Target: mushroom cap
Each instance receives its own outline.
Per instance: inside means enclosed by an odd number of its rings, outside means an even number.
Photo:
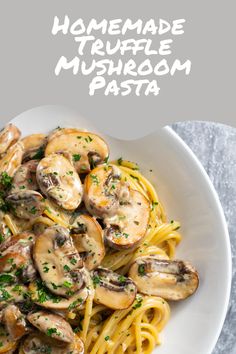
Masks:
[[[36,331],[31,334],[27,336],[22,344],[20,349],[20,353],[25,354],[36,354],[40,353],[61,354],[84,354],[84,345],[81,339],[76,335],[74,335],[74,339],[70,344],[59,341],[49,337],[37,331]]]
[[[45,150],[45,156],[55,153],[65,153],[70,156],[71,161],[74,165],[78,173],[86,173],[90,171],[91,167],[91,161],[93,165],[100,163],[105,161],[109,154],[109,150],[107,145],[103,139],[97,135],[93,133],[81,131],[73,128],[68,128],[59,130],[51,135],[48,143]],[[94,161],[93,157],[97,157]]]
[[[0,309],[2,309],[8,305],[8,304],[13,303],[13,302],[17,304],[23,302],[25,299],[25,295],[26,297],[28,289],[25,285],[11,284],[13,285],[8,285],[0,286]]]
[[[44,311],[39,311],[28,315],[27,318],[30,323],[42,332],[51,337],[64,342],[69,343],[73,342],[74,338],[74,334],[72,329],[69,323],[62,317],[56,314]]]
[[[10,337],[13,341],[17,341],[18,340],[25,335],[28,331],[26,325],[25,319],[23,315],[20,311],[18,307],[12,304],[6,307],[3,311],[3,322]]]
[[[37,180],[41,190],[48,197],[53,199],[58,205],[67,210],[75,210],[80,204],[82,200],[82,195],[83,191],[81,182],[79,177],[73,166],[71,164],[64,156],[57,154],[53,154],[44,158],[39,162],[36,173]]]
[[[106,228],[104,231],[104,236],[109,246],[115,249],[125,249],[134,247],[138,245],[145,235],[147,230],[148,225],[150,216],[150,204],[148,200],[139,192],[135,190],[130,189],[129,194],[129,198],[127,203],[122,203],[119,207],[115,216],[105,218],[104,221]]]
[[[38,190],[39,188],[36,179],[36,171],[38,163],[38,161],[36,160],[29,160],[29,161],[23,164],[19,167],[14,175],[12,182],[12,187],[10,193],[14,193],[18,191],[33,190]]]
[[[33,245],[35,238],[34,234],[30,232],[26,231],[19,233],[8,238],[2,243],[0,245],[0,250],[1,254],[4,254],[4,251],[7,250],[9,251],[11,247],[11,249],[17,249],[17,250],[22,248],[23,245],[23,247],[30,246],[30,247]]]
[[[19,218],[29,220],[31,220],[42,215],[45,208],[44,199],[42,195],[39,192],[31,190],[24,190],[16,192],[15,192],[7,197],[6,200],[10,205],[13,209],[14,214]]]
[[[85,131],[82,129],[81,129],[70,127],[65,128],[57,127],[53,131],[52,130],[48,136],[48,142],[49,142],[55,138],[60,136],[61,135],[65,134],[76,133],[78,135],[81,131]]]
[[[95,289],[95,294],[94,301],[100,304],[102,304],[114,310],[125,309],[132,305],[135,299],[137,290],[135,283],[131,279],[118,274],[106,268],[99,267],[92,271],[91,274]]]
[[[159,259],[158,256],[144,256],[136,259],[129,269],[129,276],[135,283],[140,292],[148,295],[159,296],[167,300],[179,301],[186,298],[194,293],[198,287],[199,281],[198,273],[190,263],[177,260],[169,260]]]
[[[16,274],[18,280],[19,279],[23,282],[27,282],[35,278],[36,272],[32,260],[31,255],[32,247],[34,242],[34,238],[35,238],[33,234],[28,232],[24,232],[24,233],[13,236],[9,238],[2,244],[0,249],[1,253],[0,264],[0,272],[7,272],[11,274]]]
[[[7,151],[10,147],[18,141],[21,135],[21,133],[19,129],[14,125],[10,123],[11,124],[6,125],[0,132],[0,155],[1,155]]]
[[[71,229],[70,233],[72,237],[74,245],[79,253],[82,253],[81,257],[82,256],[85,267],[89,270],[93,269],[100,265],[105,255],[105,248],[103,240],[103,231],[100,225],[96,220],[96,219],[90,216],[86,215],[79,215],[74,221],[72,225],[71,224]]]
[[[63,296],[68,298],[81,289],[86,284],[86,274],[83,267],[83,263],[74,245],[68,230],[59,226],[53,226],[46,229],[42,234],[37,237],[33,251],[33,255],[36,266],[40,274],[41,278],[52,293]]]
[[[92,170],[86,177],[84,183],[84,201],[87,209],[92,215],[103,218],[103,217],[115,215],[118,209],[119,205],[119,199],[123,196],[124,192],[124,184],[120,180],[121,173],[119,169],[115,166],[108,165],[110,166],[99,166]],[[125,185],[126,191],[128,189]]]

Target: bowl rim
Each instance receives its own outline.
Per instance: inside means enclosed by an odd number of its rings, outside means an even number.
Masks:
[[[190,148],[170,126],[166,126],[160,129],[166,135],[168,139],[172,139],[178,146],[182,148],[183,152],[187,155],[197,167],[210,191],[219,215],[219,222],[221,223],[223,231],[223,235],[226,248],[226,261],[225,259],[227,275],[226,275],[228,279],[227,284],[225,291],[225,295],[223,305],[219,316],[219,320],[216,325],[214,333],[212,336],[213,338],[206,349],[205,354],[211,354],[216,344],[221,332],[226,316],[229,302],[230,298],[231,287],[232,273],[232,263],[231,252],[230,239],[227,224],[224,213],[223,209],[220,202],[219,197],[206,171],[203,166],[199,160]],[[58,108],[58,107],[69,108],[69,107],[58,105],[41,105],[26,110],[17,115],[11,119],[9,119],[9,123],[17,124],[17,121],[25,114],[37,109]],[[139,138],[137,139],[131,139],[131,141],[139,140],[143,138]],[[93,129],[97,130],[97,126],[94,125]],[[115,140],[119,141],[122,139],[117,139]],[[151,135],[156,132],[154,132],[149,135]],[[110,136],[106,134],[108,138]]]
[[[224,238],[226,246],[227,255],[226,260],[226,265],[227,273],[226,275],[228,279],[227,286],[225,293],[224,302],[223,306],[221,309],[220,319],[217,324],[215,333],[214,338],[206,353],[211,354],[214,349],[216,345],[222,330],[227,313],[229,303],[230,299],[231,288],[232,278],[232,258],[230,238],[227,224],[222,206],[219,197],[213,184],[209,176],[200,161],[191,149],[175,131],[169,126],[166,126],[161,129],[164,130],[165,134],[176,141],[186,152],[197,166],[205,180],[208,186],[211,193],[220,216],[220,220],[219,221],[222,225],[224,232]]]

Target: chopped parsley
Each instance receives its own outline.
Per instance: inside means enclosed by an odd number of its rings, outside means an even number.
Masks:
[[[0,288],[0,301],[6,301],[12,297],[1,285]]]
[[[47,328],[46,335],[51,337],[54,333],[55,334],[58,336],[62,335],[59,333],[61,332],[58,332],[56,328],[49,328],[48,330]]]
[[[121,274],[118,278],[118,281],[122,283],[124,283],[126,281],[126,277],[122,275]]]
[[[5,239],[3,235],[1,233],[0,235],[0,243],[2,243]]]
[[[68,265],[64,265],[64,267],[63,267],[65,271],[69,272],[70,271],[70,267]]]
[[[123,161],[123,158],[121,157],[117,159],[118,166],[119,165],[121,165]]]
[[[9,189],[12,185],[13,178],[6,173],[8,172],[2,172],[1,175],[0,179],[0,183],[4,188]]]
[[[109,159],[109,155],[104,159],[104,163],[106,163],[107,164]]]
[[[43,267],[43,272],[46,273],[50,272],[49,271],[49,268],[46,266]]]
[[[34,206],[30,209],[30,213],[34,215],[36,214],[37,210],[35,206]]]
[[[152,202],[151,211],[153,211],[155,207],[160,203],[154,201]]]
[[[138,267],[138,272],[140,276],[144,276],[146,274],[145,271],[145,265],[144,264],[140,264]]]
[[[93,140],[89,135],[86,139],[85,137],[85,141],[88,143],[93,141]]]
[[[18,285],[15,285],[12,289],[13,292],[17,292],[20,296],[22,294],[23,290],[22,286],[17,284]]]
[[[39,160],[43,158],[44,156],[44,149],[45,148],[41,147],[36,151],[35,155],[33,155],[31,159],[34,160]]]
[[[71,264],[74,265],[78,262],[77,261],[75,258],[71,258],[70,261]]]
[[[81,155],[79,154],[73,154],[73,161],[76,162],[80,160],[81,159]]]
[[[78,299],[71,303],[68,308],[69,311],[75,308],[80,304],[82,303],[83,299],[82,298],[78,298]]]
[[[45,209],[47,211],[49,211],[47,212],[51,214],[52,213],[50,208],[46,206]]]
[[[0,284],[4,284],[12,282],[14,279],[14,277],[10,274],[0,274]]]
[[[67,288],[71,288],[73,284],[72,283],[68,281],[64,281],[63,284],[63,286]]]
[[[110,339],[110,336],[107,336],[104,338],[106,342],[107,341]]]
[[[37,280],[39,281],[36,281],[37,287],[37,292],[38,298],[35,300],[38,301],[36,302],[43,303],[47,301],[52,301],[53,303],[57,303],[61,301],[60,297],[56,296],[50,292],[41,280]]]
[[[96,289],[96,287],[99,283],[100,284],[101,279],[100,278],[100,277],[96,275],[92,277],[93,284]]]
[[[139,295],[137,295],[136,298],[136,302],[133,306],[133,309],[136,309],[141,307],[142,305],[143,298]]]
[[[90,174],[90,178],[92,179],[93,184],[99,185],[97,184],[99,184],[99,180],[97,176],[93,174]]]

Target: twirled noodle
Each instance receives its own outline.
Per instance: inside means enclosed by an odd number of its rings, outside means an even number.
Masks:
[[[154,348],[159,342],[159,338],[158,334],[163,328],[169,319],[170,311],[168,303],[161,298],[158,297],[144,296],[141,301],[137,303],[125,310],[119,310],[115,311],[104,321],[90,328],[85,344],[87,353],[94,354],[99,354],[130,353],[128,352],[150,354]],[[92,314],[91,321],[98,312],[104,312],[104,307],[99,306],[95,306],[95,310]]]

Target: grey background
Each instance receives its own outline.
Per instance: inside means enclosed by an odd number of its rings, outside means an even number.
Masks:
[[[186,0],[155,0],[143,1],[139,0],[119,1],[102,0],[98,1],[28,0],[0,0],[0,98],[1,102],[0,119],[9,119],[31,107],[47,104],[57,104],[70,106],[99,126],[106,133],[122,138],[134,138],[148,133],[161,126],[174,121],[197,120],[219,121],[235,126],[235,79],[236,75],[235,26],[235,0],[200,0],[196,1]],[[64,54],[69,57],[76,55],[76,47],[72,37],[52,36],[51,31],[54,16],[64,17],[67,13],[74,21],[81,16],[86,21],[94,17],[98,19],[126,18],[137,19],[163,18],[169,20],[180,18],[186,18],[185,35],[174,38],[173,53],[169,60],[176,58],[184,60],[189,58],[192,62],[191,74],[187,77],[180,73],[174,77],[164,76],[160,81],[161,90],[158,96],[138,97],[131,95],[124,97],[105,96],[101,94],[92,97],[87,93],[90,77],[72,76],[68,71],[58,77],[54,76],[54,68],[59,57]]]
[[[225,215],[228,225],[229,233],[231,242],[232,260],[233,267],[231,296],[227,315],[223,329],[213,354],[236,354],[236,240],[235,236],[236,224],[236,138],[236,129],[225,125],[203,122],[184,122],[172,125],[172,127],[179,135],[190,147],[202,163],[208,174],[219,196]],[[207,327],[206,334],[207,336]]]

